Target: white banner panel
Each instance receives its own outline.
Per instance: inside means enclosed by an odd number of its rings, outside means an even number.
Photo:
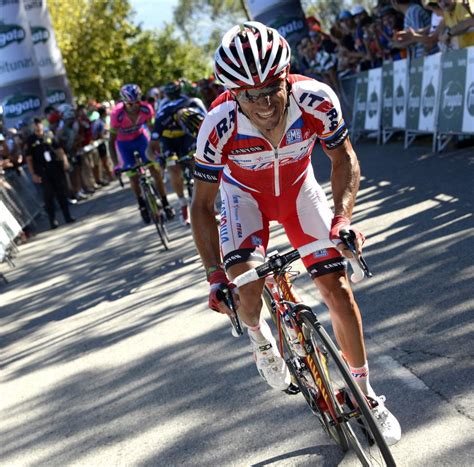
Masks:
[[[437,54],[426,56],[423,63],[422,90],[418,129],[423,131],[434,132],[436,128],[435,120],[436,116],[436,107],[438,103],[439,91],[439,85],[441,58],[441,53],[437,53]]]
[[[467,68],[466,79],[465,92],[464,107],[462,129],[463,132],[474,133],[474,47],[469,47],[467,50]]]
[[[7,2],[0,2],[0,88],[15,82],[39,78],[39,72],[33,48],[30,27],[28,22],[22,0],[10,0]]]
[[[366,110],[364,129],[369,130],[379,130],[381,121],[382,86],[382,68],[370,69],[368,75],[367,105]]]
[[[406,124],[406,106],[407,92],[406,88],[407,82],[407,59],[404,59],[393,62],[393,117],[392,126],[395,128],[405,128]]]
[[[31,29],[34,50],[41,78],[48,78],[54,76],[63,75],[66,73],[61,53],[56,41],[55,34],[47,7],[46,0],[24,0],[25,8],[27,16]]]

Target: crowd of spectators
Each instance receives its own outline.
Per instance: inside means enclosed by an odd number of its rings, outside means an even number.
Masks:
[[[382,0],[370,11],[357,4],[350,10],[342,10],[335,21],[325,32],[320,22],[314,17],[308,18],[309,35],[298,44],[297,50],[299,58],[298,72],[324,81],[337,90],[340,79],[352,74],[381,66],[384,61],[393,61],[409,57],[418,58],[437,52],[462,48],[474,45],[474,0],[441,0],[437,1],[421,0]]]

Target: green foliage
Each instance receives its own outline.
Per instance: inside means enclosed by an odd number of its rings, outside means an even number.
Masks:
[[[118,89],[124,82],[135,82],[145,90],[152,86],[185,76],[189,79],[198,79],[209,74],[211,68],[203,51],[189,42],[178,39],[170,25],[163,31],[143,31],[133,23],[133,13],[129,0],[48,0],[49,7],[59,46],[62,52],[70,84],[77,100],[83,102],[91,98],[102,100],[116,97]]]

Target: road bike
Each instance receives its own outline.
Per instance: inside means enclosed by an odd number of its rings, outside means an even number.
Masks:
[[[116,171],[121,186],[124,186],[120,174],[125,172],[130,175],[138,174],[139,178],[139,182],[140,192],[143,199],[150,218],[155,226],[157,234],[165,250],[169,250],[169,244],[170,240],[166,224],[167,217],[161,200],[158,194],[151,175],[150,176],[149,168],[150,162],[145,163],[141,162],[138,156],[138,153],[134,153],[136,165],[126,169],[117,169]]]
[[[277,330],[280,353],[287,363],[293,382],[287,392],[292,393],[301,392],[312,411],[328,434],[345,452],[352,448],[363,466],[395,466],[395,461],[372,414],[370,402],[363,394],[355,381],[343,356],[313,310],[299,298],[292,281],[299,273],[293,270],[291,264],[300,258],[317,251],[336,247],[330,239],[316,241],[284,254],[276,252],[269,254],[265,263],[244,273],[233,280],[233,285],[239,287],[261,278],[265,278],[263,298]],[[355,248],[355,233],[347,231],[340,236],[343,243],[353,252],[354,258],[350,261],[353,271],[351,278],[352,282],[358,282],[372,274],[362,256],[357,256]],[[233,336],[243,335],[243,329],[233,303],[230,287],[222,289],[222,296],[233,313],[231,317]]]

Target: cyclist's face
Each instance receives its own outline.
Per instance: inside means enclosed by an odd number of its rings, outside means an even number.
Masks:
[[[275,128],[281,120],[285,111],[288,95],[286,85],[286,79],[280,79],[266,87],[258,89],[250,89],[246,91],[240,91],[235,93],[236,98],[245,114],[256,127],[260,129],[270,130]]]

